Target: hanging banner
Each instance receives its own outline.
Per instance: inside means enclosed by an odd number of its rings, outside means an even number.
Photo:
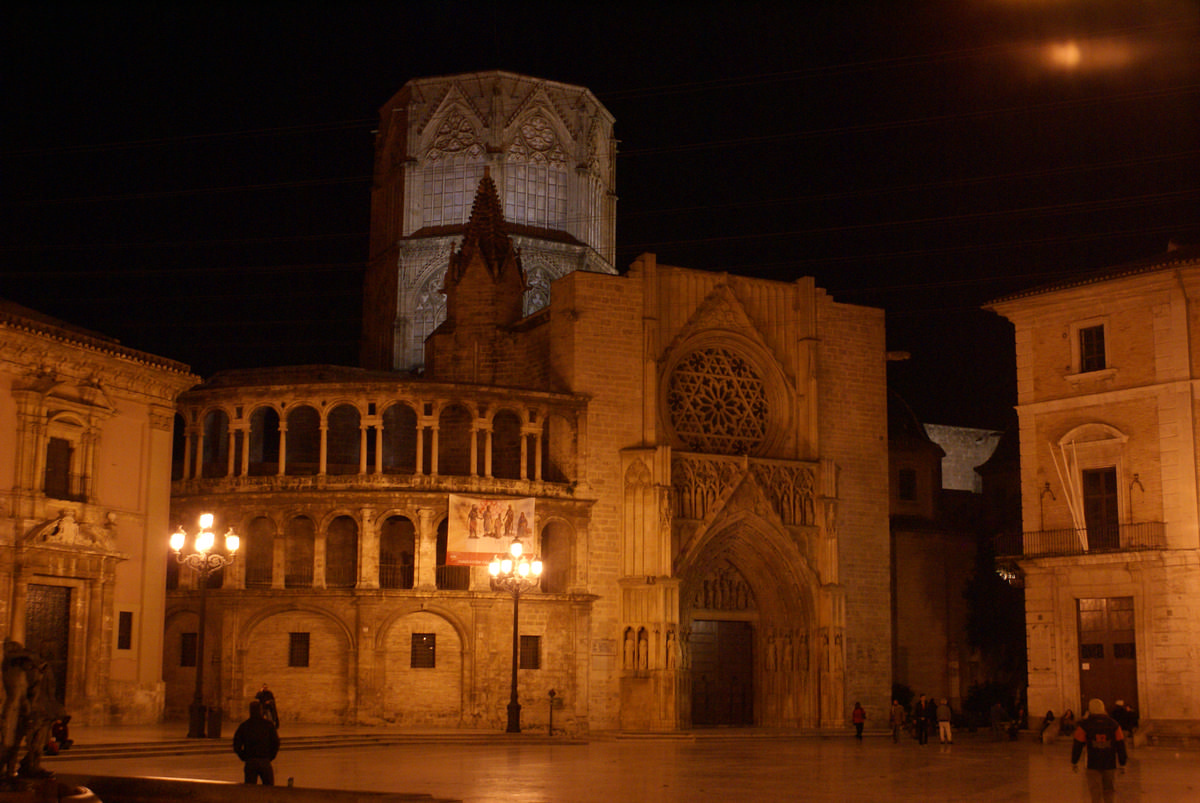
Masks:
[[[535,498],[486,498],[451,494],[449,498],[449,515],[447,533],[446,565],[487,565],[495,555],[506,553],[514,538],[521,539],[527,554],[537,554],[538,548],[533,536],[537,532],[534,522]]]

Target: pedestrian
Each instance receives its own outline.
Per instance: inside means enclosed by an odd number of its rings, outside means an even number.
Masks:
[[[1135,710],[1131,704],[1127,706],[1124,700],[1117,700],[1112,709],[1110,716],[1117,721],[1125,735],[1128,742],[1132,746],[1134,734],[1137,724],[1137,715]]]
[[[255,699],[249,703],[249,717],[238,726],[233,738],[233,750],[244,763],[244,783],[254,785],[260,778],[264,786],[274,786],[274,780],[272,762],[278,753],[280,742],[276,727],[263,717],[261,701]]]
[[[1122,775],[1127,761],[1127,751],[1124,732],[1116,720],[1107,715],[1103,701],[1092,698],[1088,703],[1087,715],[1078,722],[1074,735],[1071,758],[1072,770],[1078,773],[1078,763],[1083,750],[1087,748],[1087,782],[1093,803],[1112,803],[1115,797],[1114,777],[1119,763]]]
[[[262,716],[275,727],[279,728],[279,719],[274,695],[269,689],[265,682],[261,689],[255,696],[256,700],[261,704],[262,710]]]
[[[857,740],[861,741],[863,737],[863,730],[866,718],[865,710],[861,707],[860,703],[856,701],[852,713],[852,720],[855,730],[855,735]]]
[[[890,712],[890,721],[894,743],[898,743],[900,734],[905,721],[905,712],[904,708],[897,700],[893,700]]]
[[[928,731],[927,736],[932,736],[937,729],[937,702],[931,695],[926,702],[926,727]]]
[[[914,726],[919,744],[923,745],[927,743],[928,731],[927,733],[928,714],[926,701],[926,697],[923,693],[913,707],[912,715]]]
[[[952,714],[952,710],[946,698],[942,698],[936,709],[936,715],[939,731],[939,742],[943,744],[953,744],[951,726]]]
[[[1005,723],[1007,714],[1001,702],[998,701],[994,703],[989,712],[989,716],[993,740],[996,741],[1002,741],[1005,728]]]

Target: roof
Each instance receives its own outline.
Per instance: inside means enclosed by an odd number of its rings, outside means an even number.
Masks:
[[[1200,261],[1200,245],[1187,245],[1181,246],[1171,243],[1166,252],[1131,262],[1083,273],[1051,283],[1027,289],[995,299],[984,304],[984,308],[1020,299],[1102,282],[1179,267],[1188,263]]]

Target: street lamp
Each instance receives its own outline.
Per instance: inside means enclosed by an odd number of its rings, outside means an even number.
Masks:
[[[178,563],[188,566],[198,573],[200,585],[200,607],[196,649],[196,664],[194,696],[189,711],[189,738],[204,738],[206,710],[203,701],[204,646],[206,623],[206,607],[208,580],[212,573],[233,563],[241,541],[230,527],[224,538],[225,554],[214,552],[215,536],[211,530],[214,515],[205,512],[199,516],[199,529],[192,542],[192,551],[186,554],[182,553],[188,536],[181,528],[170,536],[169,543]]]
[[[518,734],[521,730],[517,687],[519,658],[518,612],[520,593],[537,588],[543,568],[542,560],[536,558],[531,560],[523,555],[523,547],[519,539],[514,539],[509,547],[508,554],[495,556],[489,565],[492,589],[511,591],[513,602],[512,655],[510,701],[507,708],[508,720],[506,732]]]

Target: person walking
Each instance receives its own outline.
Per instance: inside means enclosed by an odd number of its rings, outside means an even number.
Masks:
[[[952,717],[952,710],[946,698],[942,698],[936,709],[936,715],[939,732],[939,742],[942,744],[953,744],[951,725]]]
[[[904,708],[897,700],[893,700],[890,711],[890,722],[894,743],[899,743],[899,737],[905,721],[905,712]]]
[[[923,693],[913,707],[912,716],[917,737],[919,744],[923,745],[927,743],[928,733],[928,711],[927,706],[926,697]]]
[[[1073,772],[1078,772],[1078,765],[1083,749],[1087,749],[1087,782],[1093,803],[1112,803],[1115,798],[1114,778],[1119,763],[1122,775],[1127,761],[1127,751],[1124,732],[1116,720],[1107,715],[1103,701],[1093,698],[1088,703],[1087,715],[1078,722],[1074,735],[1071,758]]]
[[[855,736],[857,740],[862,741],[864,728],[866,717],[865,710],[861,707],[860,703],[856,701],[852,713],[852,720],[855,730]]]
[[[262,704],[256,699],[249,703],[249,717],[238,726],[233,737],[233,750],[244,763],[244,783],[254,785],[260,778],[264,786],[274,786],[274,777],[272,763],[278,752],[281,743],[275,726],[263,717]]]

